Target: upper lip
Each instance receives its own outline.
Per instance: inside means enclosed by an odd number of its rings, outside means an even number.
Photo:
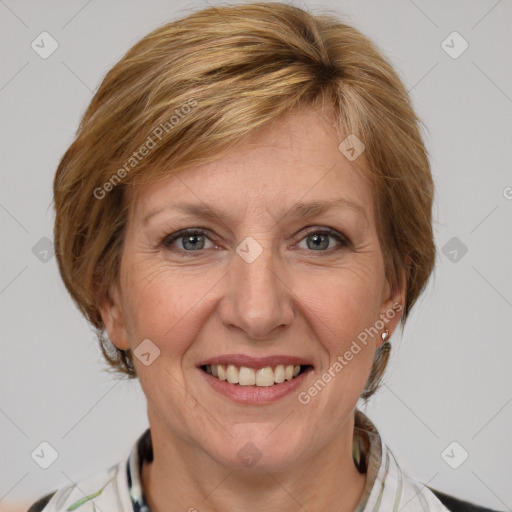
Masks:
[[[206,359],[198,364],[198,368],[205,365],[231,365],[256,369],[268,367],[274,367],[278,365],[299,365],[303,366],[310,365],[312,366],[311,362],[306,359],[299,357],[287,355],[276,355],[261,357],[255,357],[243,354],[225,354]]]

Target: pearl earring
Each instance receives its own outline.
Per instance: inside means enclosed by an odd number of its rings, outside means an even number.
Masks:
[[[382,344],[381,349],[385,350],[389,350],[391,346],[390,342],[388,341],[389,339],[389,331],[387,328],[385,331],[381,333],[381,337],[384,343]]]

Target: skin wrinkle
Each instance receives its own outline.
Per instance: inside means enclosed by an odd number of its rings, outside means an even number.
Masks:
[[[350,212],[346,211],[341,219],[334,216],[333,210],[320,216],[324,222],[330,221],[330,224],[336,229],[347,234],[356,246],[354,252],[363,252],[366,248],[357,241],[365,236],[365,231],[369,228],[366,218],[358,217],[351,218]],[[157,240],[166,233],[173,231],[167,224],[172,227],[174,225],[177,227],[186,224],[186,215],[182,216],[179,213],[176,217],[172,217],[168,220],[165,216],[159,223],[152,227],[148,226],[144,233],[147,234],[145,242],[148,246],[155,247],[154,251],[158,251]],[[272,236],[273,229],[269,229],[262,233],[251,231],[251,236],[256,239],[263,245],[268,232]],[[227,239],[227,245],[236,246],[236,241],[231,232],[226,235],[222,234],[221,238]],[[299,218],[290,224],[296,226],[303,225],[304,221]],[[275,230],[279,229],[283,234],[288,232],[283,229],[278,223]],[[314,220],[319,217],[314,216],[308,224],[315,225]],[[212,237],[207,235],[218,248],[217,240],[211,238]],[[140,243],[140,251],[144,251],[144,244]],[[342,229],[344,224],[350,229]],[[192,260],[193,265],[197,265],[196,261]],[[290,228],[289,233],[295,232]],[[321,259],[317,262],[321,265]],[[204,226],[208,226],[208,221]],[[150,248],[146,250],[150,253]],[[199,223],[194,220],[193,223]],[[304,234],[302,234],[301,239],[303,238]],[[184,264],[188,264],[186,260]]]
[[[353,339],[396,302],[403,304],[403,290],[392,295],[384,275],[384,265],[376,230],[372,188],[339,152],[337,135],[326,127],[315,111],[299,113],[256,133],[248,145],[214,163],[188,169],[178,180],[175,176],[135,191],[123,251],[119,285],[111,290],[112,303],[103,305],[102,313],[110,338],[119,348],[135,348],[146,337],[159,347],[161,354],[149,367],[134,359],[141,385],[148,400],[148,413],[155,453],[153,464],[143,466],[142,479],[148,503],[153,512],[165,512],[167,503],[173,503],[173,508],[187,510],[191,505],[202,511],[277,509],[290,512],[300,505],[311,512],[331,509],[353,511],[363,491],[365,477],[357,472],[352,459],[353,412],[368,377],[380,338],[371,339],[344,369],[306,406],[299,404],[294,393],[273,404],[253,406],[234,403],[207,386],[195,363],[215,355],[233,353],[298,355],[310,360],[315,368],[298,392],[312,385],[350,345]],[[178,200],[197,203],[198,199],[227,209],[238,222],[223,227],[181,216],[178,228],[203,227],[217,234],[225,250],[180,258],[167,249],[155,249],[155,243],[175,223],[157,215],[144,230],[138,223],[146,212],[159,205]],[[305,224],[345,231],[356,246],[323,255],[306,248],[301,222],[275,224],[277,213],[299,200],[306,202],[336,197],[335,192],[364,205],[369,223],[355,222],[343,213],[337,223],[328,212]],[[253,236],[264,249],[258,259],[248,265],[234,250],[246,236]],[[263,455],[257,465],[248,471],[236,455],[247,442],[253,443]],[[297,234],[294,244],[305,248],[290,250],[288,238]],[[399,320],[398,315],[387,324],[391,334]],[[211,171],[227,167],[239,170],[231,173]],[[325,170],[335,162],[336,169],[326,174]]]

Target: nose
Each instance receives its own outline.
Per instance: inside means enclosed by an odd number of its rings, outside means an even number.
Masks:
[[[270,248],[265,248],[261,254],[252,262],[247,261],[237,253],[235,253],[228,279],[228,283],[225,295],[221,301],[220,310],[221,319],[224,325],[230,328],[237,328],[245,332],[246,336],[254,340],[265,340],[281,334],[281,330],[286,326],[290,325],[294,317],[293,304],[293,294],[286,284],[286,278],[283,265],[279,265]]]

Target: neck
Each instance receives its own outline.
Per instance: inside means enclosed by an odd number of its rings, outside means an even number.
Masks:
[[[150,464],[144,462],[141,473],[142,485],[147,503],[152,512],[170,512],[176,510],[211,512],[223,510],[279,510],[283,512],[291,512],[299,509],[314,512],[329,510],[340,512],[354,512],[360,500],[366,483],[366,475],[359,473],[353,460],[352,452],[353,416],[351,421],[347,421],[337,437],[313,458],[305,461],[299,466],[276,472],[264,470],[234,470],[216,463],[201,450],[182,443],[177,438],[169,443],[169,432],[151,426],[154,458]]]

